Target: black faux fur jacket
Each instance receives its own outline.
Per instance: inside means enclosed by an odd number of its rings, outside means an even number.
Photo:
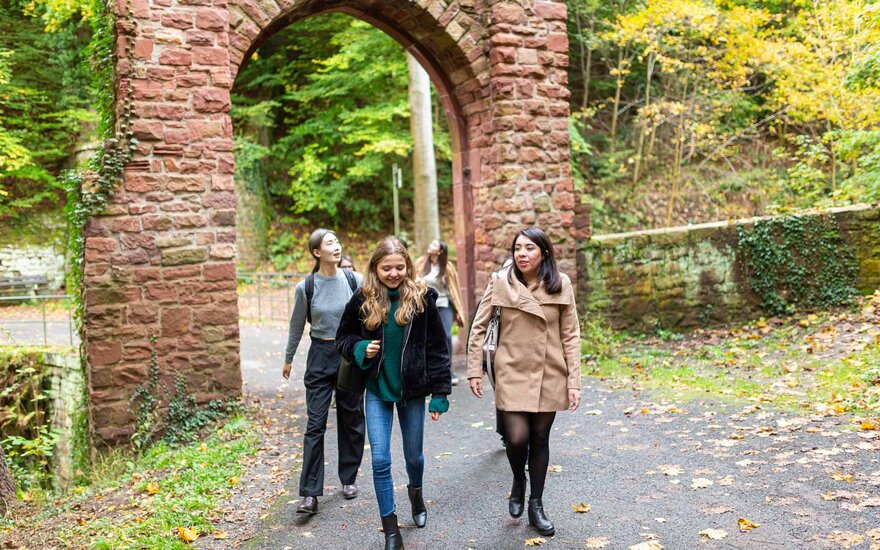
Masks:
[[[435,290],[429,288],[426,297],[426,306],[423,312],[415,315],[404,328],[404,339],[401,366],[402,393],[404,401],[429,395],[447,395],[451,393],[451,381],[450,360],[444,328],[436,304],[437,294]],[[362,340],[383,340],[383,331],[381,326],[374,330],[368,330],[363,324],[360,312],[363,297],[360,288],[352,297],[346,306],[336,334],[336,348],[341,356],[355,362],[354,353],[355,346]],[[374,358],[366,360],[370,366],[366,370],[367,376],[377,378],[381,368],[385,368],[384,361],[384,340],[380,352]]]

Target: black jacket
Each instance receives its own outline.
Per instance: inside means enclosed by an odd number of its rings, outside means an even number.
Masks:
[[[404,337],[401,366],[402,393],[404,401],[433,394],[438,395],[447,395],[451,393],[451,376],[449,351],[447,347],[445,331],[436,304],[437,294],[435,290],[429,288],[427,292],[425,310],[413,318],[404,328]],[[382,326],[370,331],[363,324],[360,312],[363,298],[360,288],[349,301],[342,316],[336,336],[336,348],[341,356],[354,362],[354,347],[363,340],[384,340]],[[365,360],[368,367],[367,376],[377,378],[384,365],[384,342],[375,358]]]

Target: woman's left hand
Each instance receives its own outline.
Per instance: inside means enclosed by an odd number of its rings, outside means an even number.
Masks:
[[[438,420],[442,413],[438,412],[431,412],[430,415],[432,420],[434,421]]]
[[[576,389],[569,389],[568,392],[569,401],[569,405],[568,410],[573,411],[577,410],[579,406],[580,402],[580,390]]]
[[[456,312],[455,315],[455,322],[460,326],[464,326],[462,318],[458,312]]]

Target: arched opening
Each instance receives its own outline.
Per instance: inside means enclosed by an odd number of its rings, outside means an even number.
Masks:
[[[473,307],[473,294],[504,259],[509,239],[524,223],[544,226],[563,254],[562,269],[574,274],[574,241],[581,231],[575,222],[573,189],[569,164],[566,9],[562,0],[549,0],[530,5],[502,2],[486,6],[466,0],[442,3],[431,0],[243,0],[209,6],[199,2],[155,2],[133,0],[120,18],[117,112],[126,113],[136,144],[132,158],[125,167],[124,180],[105,210],[92,218],[85,229],[83,338],[86,351],[90,428],[93,441],[120,443],[132,434],[135,420],[129,398],[147,376],[151,353],[155,351],[161,377],[185,377],[189,390],[200,403],[241,394],[238,296],[236,290],[236,207],[230,90],[243,62],[278,29],[314,14],[343,11],[385,31],[417,58],[430,75],[448,117],[454,152],[452,158],[456,245],[467,310]]]

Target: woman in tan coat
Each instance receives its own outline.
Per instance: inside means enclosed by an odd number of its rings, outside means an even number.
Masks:
[[[482,399],[482,344],[493,312],[500,307],[500,335],[494,363],[496,380],[495,386],[496,406],[501,412],[507,438],[507,456],[514,476],[509,502],[509,512],[514,518],[523,514],[526,482],[525,467],[527,459],[531,478],[528,514],[530,524],[543,535],[553,535],[556,529],[543,510],[542,497],[549,460],[549,436],[557,411],[578,409],[580,399],[580,335],[573,288],[570,279],[558,270],[552,245],[546,233],[537,228],[527,228],[516,234],[511,247],[513,265],[494,273],[484,294],[471,331],[468,349],[468,377],[471,391]]]

